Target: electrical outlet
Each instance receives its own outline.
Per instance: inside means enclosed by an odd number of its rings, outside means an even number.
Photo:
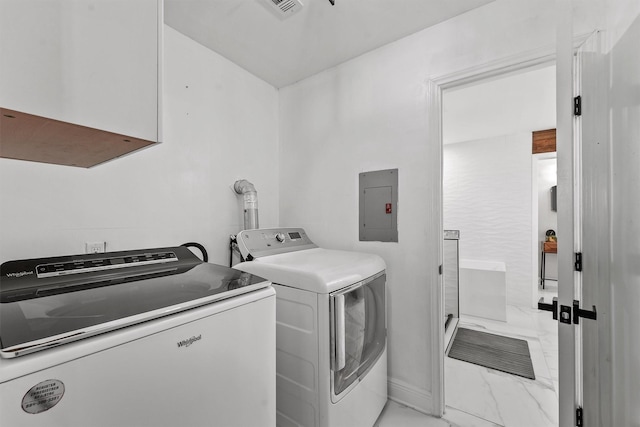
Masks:
[[[106,249],[106,242],[86,242],[85,245],[85,253],[89,254],[96,253],[104,253]]]

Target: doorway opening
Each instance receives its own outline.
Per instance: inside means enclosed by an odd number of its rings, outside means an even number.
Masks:
[[[557,290],[557,275],[554,271],[555,259],[546,253],[546,269],[541,269],[543,236],[551,229],[555,237],[559,234],[550,209],[551,188],[556,183],[554,154],[532,155],[531,131],[555,128],[555,67],[552,61],[445,88],[442,93],[443,223],[444,304],[445,316],[452,317],[445,334],[445,355],[455,341],[458,329],[477,331],[522,340],[528,348],[536,379],[528,379],[445,356],[444,377],[445,419],[471,422],[477,419],[504,426],[520,426],[525,418],[537,426],[558,426],[558,378],[557,323],[537,310],[536,300]],[[451,273],[451,235],[456,237],[458,290],[454,291],[446,276]],[[541,278],[546,278],[543,290]]]

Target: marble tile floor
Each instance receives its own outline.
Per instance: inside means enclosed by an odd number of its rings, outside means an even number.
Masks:
[[[455,409],[447,407],[446,415],[442,418],[434,417],[424,414],[413,409],[390,400],[389,400],[374,427],[497,427],[497,425],[482,419]]]
[[[440,427],[485,427],[489,426],[516,427],[556,427],[558,423],[558,409],[557,384],[558,372],[557,349],[557,321],[553,321],[550,313],[528,308],[507,306],[507,323],[466,316],[460,319],[458,326],[527,340],[537,380],[531,380],[445,357],[445,414],[443,418],[432,417],[391,401],[386,406],[375,427],[413,426]],[[549,302],[555,290],[547,288],[541,295]]]
[[[510,427],[556,427],[558,423],[558,403],[557,388],[558,372],[557,349],[557,321],[553,320],[550,313],[531,308],[507,306],[507,323],[462,316],[458,326],[525,340],[528,342],[536,379],[531,380],[449,358],[445,358],[445,401],[448,407],[454,408],[501,426]]]

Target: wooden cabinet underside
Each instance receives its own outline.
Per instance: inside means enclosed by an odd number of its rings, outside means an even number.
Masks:
[[[83,126],[42,117],[3,108],[0,108],[0,157],[88,168],[135,151],[155,143],[155,142]]]

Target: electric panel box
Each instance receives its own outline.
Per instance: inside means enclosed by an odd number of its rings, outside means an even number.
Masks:
[[[359,241],[365,241],[398,242],[397,217],[398,185],[398,168],[380,171],[364,172],[359,174]]]

